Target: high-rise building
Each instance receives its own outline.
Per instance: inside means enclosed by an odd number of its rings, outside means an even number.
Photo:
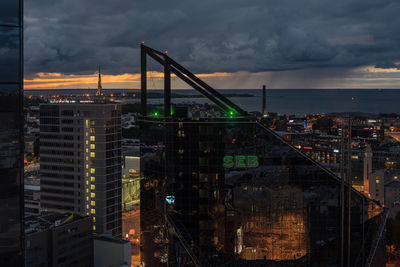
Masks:
[[[61,103],[59,104],[43,104],[40,108],[40,130],[41,196],[41,209],[52,211],[65,211],[90,215],[93,221],[93,230],[97,233],[107,233],[121,237],[122,230],[121,221],[121,112],[120,104],[104,103]]]
[[[387,213],[383,207],[352,188],[333,173],[288,143],[277,134],[264,126],[246,112],[209,86],[165,54],[142,45],[142,116],[139,121],[141,131],[140,188],[141,261],[147,266],[162,266],[167,263],[172,266],[247,266],[255,264],[261,266],[384,266],[385,238],[385,226]],[[175,74],[220,107],[224,115],[219,118],[199,118],[187,116],[188,112],[171,112],[170,71]],[[159,113],[147,114],[146,58],[147,54],[164,66],[164,109],[163,118]]]
[[[5,51],[0,54],[0,166],[0,210],[1,214],[0,221],[0,266],[21,266],[23,263],[23,208],[23,196],[24,192],[23,185],[23,124],[24,120],[23,113],[23,33],[22,0],[9,0],[0,2],[0,51]]]

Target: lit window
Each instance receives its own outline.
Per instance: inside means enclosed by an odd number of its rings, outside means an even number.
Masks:
[[[87,170],[89,167],[89,165],[87,163],[86,166]]]
[[[91,186],[91,190],[95,190],[95,185],[92,184]]]
[[[90,147],[90,149],[95,149],[95,144],[91,144]]]
[[[94,224],[93,226],[93,231],[97,230],[96,229],[96,226]]]
[[[377,185],[380,181],[379,179],[376,179],[376,180]]]
[[[86,137],[88,137],[88,132],[86,132]]]
[[[91,214],[95,214],[95,209],[91,209]]]
[[[87,186],[89,183],[89,181],[87,179],[86,182]]]
[[[91,152],[90,154],[91,155],[89,156],[94,158],[95,156],[95,152]]]
[[[86,128],[89,128],[89,120],[85,120],[85,124]]]
[[[96,217],[93,217],[93,222],[96,222]]]
[[[91,198],[95,198],[95,193],[91,193]]]
[[[93,134],[95,133],[95,129],[94,128],[90,128],[90,133]]]
[[[86,151],[87,154],[89,151],[87,147],[85,151]]]
[[[92,181],[90,182],[95,182],[95,177],[92,176],[90,180]]]
[[[89,209],[89,205],[86,205],[86,209]]]
[[[95,201],[91,201],[91,206],[95,206]]]
[[[89,173],[87,171],[86,173],[86,177],[89,177]]]
[[[92,120],[90,123],[91,126],[94,126],[95,125],[95,121]]]
[[[90,141],[95,141],[95,136],[90,136]]]
[[[93,168],[91,168],[90,171],[93,175],[95,173],[95,169]]]
[[[89,201],[89,197],[87,195],[86,197],[86,201]]]
[[[86,193],[89,193],[89,189],[87,187],[86,189]]]
[[[86,139],[86,145],[90,144],[89,143],[88,139],[87,141]]]
[[[88,155],[87,157],[86,155],[86,161],[90,160],[89,159]]]

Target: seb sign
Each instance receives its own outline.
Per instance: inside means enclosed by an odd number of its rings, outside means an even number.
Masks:
[[[221,165],[225,168],[255,168],[259,166],[259,160],[258,156],[254,155],[237,155],[233,156],[231,155],[227,155],[223,157],[223,165]]]

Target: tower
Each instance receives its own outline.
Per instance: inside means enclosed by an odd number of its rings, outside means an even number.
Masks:
[[[267,86],[263,85],[262,94],[262,115],[263,117],[267,117],[268,116],[266,108],[266,87]]]
[[[101,77],[101,73],[100,68],[99,66],[98,77],[98,88],[96,94],[96,96],[101,96],[103,95],[102,90]]]
[[[369,179],[372,172],[372,157],[373,155],[372,150],[370,145],[369,144],[366,148],[364,156],[364,162],[363,177],[364,193],[368,195],[369,193]]]
[[[41,203],[41,208],[48,211],[77,213],[91,216],[93,221],[93,231],[99,234],[107,233],[120,237],[122,232],[121,175],[121,108],[120,104],[106,103],[58,103],[56,104],[41,104],[40,109],[40,143]]]

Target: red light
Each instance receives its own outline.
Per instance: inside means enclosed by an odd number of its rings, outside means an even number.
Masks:
[[[303,149],[310,150],[312,150],[312,147],[303,147]]]
[[[145,42],[143,41],[141,41],[141,43],[143,46]]]
[[[169,51],[165,50],[164,53],[167,54],[168,52]]]

